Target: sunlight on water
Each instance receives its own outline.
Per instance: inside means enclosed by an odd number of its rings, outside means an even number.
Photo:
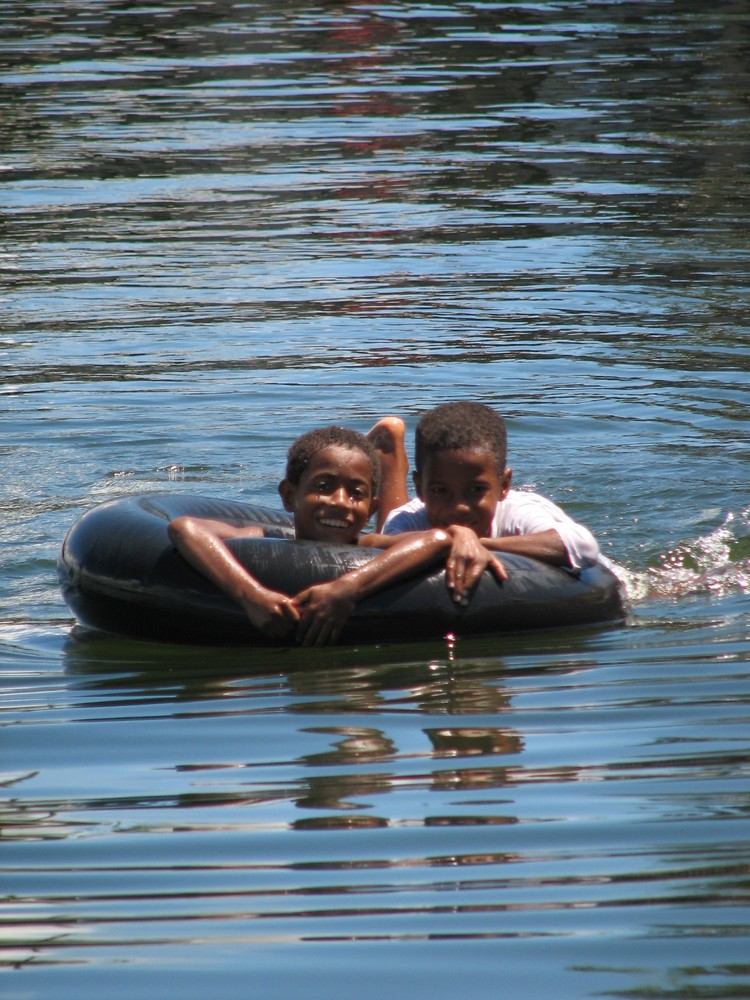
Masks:
[[[747,794],[750,691],[747,324],[749,194],[747,160],[750,27],[743,2],[467,3],[146,2],[9,0],[0,5],[0,180],[3,190],[0,583],[0,991],[5,1000],[179,1000],[451,998],[750,997]],[[129,641],[76,628],[59,592],[54,568],[63,535],[86,507],[113,497],[165,490],[276,505],[289,442],[310,427],[336,421],[364,430],[391,411],[407,420],[410,453],[418,414],[440,401],[477,397],[506,414],[514,484],[548,495],[594,531],[628,592],[629,618],[622,625],[392,643],[321,649],[198,647]]]
[[[682,543],[658,557],[658,566],[648,567],[646,571],[631,571],[616,565],[615,569],[624,586],[629,601],[635,603],[653,598],[678,598],[699,593],[708,593],[716,597],[728,596],[735,592],[747,593],[750,586],[750,509],[736,515],[729,513],[723,525],[710,533]]]

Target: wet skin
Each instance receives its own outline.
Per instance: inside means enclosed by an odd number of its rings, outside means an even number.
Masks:
[[[456,451],[437,452],[428,457],[422,470],[413,475],[418,496],[425,503],[428,519],[433,526],[441,528],[457,525],[469,528],[480,538],[490,538],[497,503],[507,495],[511,481],[511,470],[507,467],[501,471],[494,456],[482,450],[465,449]]]
[[[286,510],[294,514],[296,538],[325,542],[354,544],[377,506],[377,500],[373,495],[372,472],[369,461],[361,451],[338,445],[333,445],[315,454],[296,485],[284,480],[278,488]]]

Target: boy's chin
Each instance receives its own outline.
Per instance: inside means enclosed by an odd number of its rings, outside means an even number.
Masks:
[[[453,526],[466,528],[474,532],[480,538],[491,536],[491,525],[483,525],[477,522],[469,523],[454,521],[449,521],[443,524],[433,525],[446,530]]]
[[[350,526],[345,529],[327,528],[322,526],[315,532],[315,537],[311,540],[323,543],[336,544],[354,544],[358,541],[359,531],[354,531]]]

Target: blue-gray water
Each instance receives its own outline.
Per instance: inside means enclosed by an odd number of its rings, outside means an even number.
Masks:
[[[1,530],[0,993],[4,1000],[222,998],[590,997],[745,997],[749,995],[750,478],[748,313],[750,197],[750,14],[744,0],[510,3],[41,2],[0,5]],[[634,605],[624,627],[406,645],[315,651],[198,650],[79,636],[56,588],[55,561],[64,532],[88,505],[122,493],[170,489],[273,503],[289,442],[308,427],[336,420],[365,430],[384,412],[401,413],[412,433],[419,411],[455,398],[481,398],[507,415],[515,484],[533,486],[589,525],[621,569]]]

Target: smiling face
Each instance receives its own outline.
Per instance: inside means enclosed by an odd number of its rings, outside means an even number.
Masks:
[[[359,535],[377,506],[377,499],[373,494],[373,473],[369,460],[360,450],[338,445],[331,445],[314,454],[296,485],[285,478],[278,487],[286,510],[294,514],[296,539],[355,544]]]
[[[454,451],[437,451],[427,457],[422,470],[413,474],[418,497],[424,502],[428,519],[433,527],[445,528],[452,524],[469,527],[480,537],[490,537],[497,503],[506,496],[510,487],[512,472],[507,466],[501,472],[494,455],[485,450],[463,449]]]

